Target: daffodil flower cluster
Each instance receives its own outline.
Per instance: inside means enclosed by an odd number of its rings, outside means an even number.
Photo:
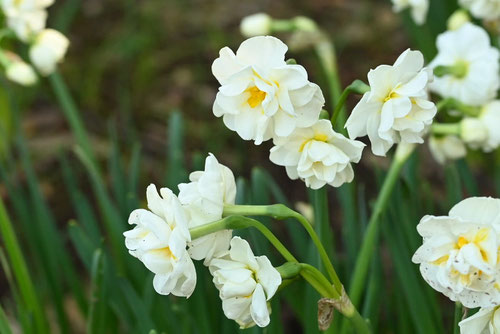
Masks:
[[[217,117],[223,117],[224,124],[230,129],[237,132],[243,140],[253,140],[258,145],[267,140],[272,139],[275,146],[271,149],[270,160],[278,165],[284,166],[290,178],[304,180],[309,188],[318,189],[327,184],[337,187],[353,179],[352,163],[360,160],[364,144],[347,138],[335,132],[332,125],[329,121],[318,119],[325,101],[321,89],[315,84],[310,82],[306,71],[302,66],[285,62],[286,45],[277,38],[269,36],[257,36],[244,41],[235,53],[226,47],[220,51],[220,56],[214,62],[212,68],[213,73],[221,85],[212,110]],[[263,17],[252,17],[255,21]]]
[[[0,30],[0,38],[13,37],[17,38],[21,42],[29,45],[29,57],[31,65],[24,61],[20,56],[9,50],[0,49],[0,64],[4,67],[6,77],[12,81],[25,86],[29,86],[35,84],[37,80],[37,74],[34,68],[43,76],[49,75],[55,71],[57,64],[63,60],[69,45],[69,40],[61,33],[53,29],[46,28],[47,15],[47,8],[53,4],[55,0],[2,0],[0,5],[7,25]]]
[[[233,174],[230,169],[219,163],[213,155],[206,157],[205,170],[191,173],[190,182],[179,185],[178,197],[169,188],[162,188],[159,195],[154,185],[149,186],[146,193],[149,210],[139,209],[130,213],[129,224],[136,226],[124,233],[126,246],[132,255],[142,261],[147,268],[155,274],[153,281],[154,288],[159,294],[189,297],[194,291],[196,284],[196,273],[193,260],[204,260],[204,265],[208,267],[213,276],[215,285],[220,292],[224,312],[229,319],[233,319],[244,328],[256,325],[263,327],[269,324],[269,307],[267,301],[272,298],[281,283],[281,276],[266,256],[255,257],[248,243],[239,237],[232,237],[232,230],[222,230],[195,239],[191,238],[189,229],[222,219],[224,205],[234,204],[236,193],[236,187]]]

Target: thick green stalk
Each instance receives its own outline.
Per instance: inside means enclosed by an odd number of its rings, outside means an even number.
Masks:
[[[78,109],[62,77],[58,72],[54,72],[49,78],[50,83],[65,116],[70,126],[78,144],[92,161],[96,168],[98,168],[97,161],[85,128],[79,114]]]
[[[325,249],[314,229],[304,216],[282,204],[277,204],[273,205],[263,205],[259,206],[245,205],[228,205],[224,206],[223,216],[237,215],[248,216],[269,216],[279,220],[283,220],[289,218],[293,218],[299,221],[308,233],[319,252],[320,256],[329,276],[338,292],[341,292],[342,285]]]
[[[394,159],[382,186],[381,190],[375,204],[374,210],[372,214],[363,238],[362,247],[358,255],[354,271],[349,289],[349,294],[354,305],[359,305],[365,284],[365,281],[379,233],[381,220],[381,216],[386,207],[402,168],[413,150],[414,146],[408,146],[404,144],[400,144],[397,149]]]
[[[1,198],[0,199],[0,230],[2,237],[18,287],[26,308],[32,314],[34,322],[34,327],[37,333],[46,333],[50,332],[41,303],[36,293],[33,283],[20,247],[11,222]]]

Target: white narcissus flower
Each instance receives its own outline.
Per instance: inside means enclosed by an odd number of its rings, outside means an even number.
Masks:
[[[353,110],[345,125],[351,139],[366,135],[368,135],[372,145],[372,150],[375,155],[385,156],[388,150],[396,143],[423,143],[422,137],[433,119],[437,111],[436,106],[428,99],[427,88],[428,84],[433,78],[431,69],[423,68],[424,60],[422,52],[407,50],[401,54],[393,65],[381,65],[368,73],[368,79],[371,90],[363,95],[362,99]]]
[[[61,33],[52,29],[45,29],[36,36],[34,44],[30,48],[29,53],[31,61],[40,72],[44,75],[48,75],[55,71],[57,63],[61,62],[65,55],[70,41]]]
[[[264,13],[257,13],[244,17],[240,25],[240,30],[243,36],[247,37],[251,37],[265,35],[269,34],[271,32],[272,18],[268,14]]]
[[[500,18],[500,0],[459,0],[459,4],[470,11],[474,17],[481,19],[490,20],[495,20]]]
[[[452,97],[466,104],[476,106],[481,105],[489,101],[495,97],[500,84],[499,73],[499,51],[490,45],[490,40],[488,34],[483,28],[476,26],[471,23],[465,23],[459,29],[445,32],[439,35],[437,39],[438,54],[429,66],[434,69],[445,66],[453,69],[454,74],[445,74],[441,77],[437,77],[437,71],[435,80],[430,85],[430,89],[443,97]]]
[[[429,0],[392,0],[392,1],[394,7],[394,11],[398,12],[403,10],[407,8],[411,8],[411,14],[413,19],[417,24],[421,25],[425,23],[429,7]]]
[[[500,310],[499,306],[494,308],[481,308],[478,312],[471,316],[459,322],[460,332],[462,334],[500,334]]]
[[[285,62],[286,45],[277,38],[269,36],[259,36],[248,39],[242,43],[235,54],[227,47],[222,49],[219,56],[212,65],[212,72],[221,85],[214,104],[213,109],[215,116],[219,117],[223,116],[223,121],[228,128],[236,132],[245,140],[254,140],[257,145],[275,136],[288,136],[297,128],[309,127],[317,121],[324,102],[324,98],[320,88],[315,84],[308,81],[307,72],[302,66],[289,64]]]
[[[270,160],[275,164],[286,167],[287,174],[292,179],[300,179],[304,180],[307,186],[317,190],[327,184],[338,187],[345,183],[353,181],[354,173],[351,164],[352,162],[356,163],[360,160],[364,146],[362,142],[349,139],[335,132],[329,120],[320,120],[310,127],[302,129],[296,129],[292,134],[287,137],[277,137],[273,140],[275,145],[270,152]]]
[[[9,53],[5,53],[6,62],[5,67],[6,65],[6,77],[10,80],[24,86],[31,86],[37,82],[37,76],[34,70],[30,65],[26,63],[17,55],[13,53]]]
[[[153,184],[147,187],[147,195],[148,207],[151,211],[140,209],[134,210],[129,216],[129,224],[137,225],[132,229],[124,233],[126,246],[131,254],[143,262],[147,268],[155,274],[153,282],[154,287],[157,292],[164,295],[172,294],[176,296],[189,297],[194,290],[196,283],[196,273],[195,268],[186,248],[187,243],[191,240],[188,228],[188,221],[185,213],[177,197],[167,188],[160,189],[161,197]]]
[[[19,39],[27,43],[32,35],[44,29],[46,24],[47,16],[46,8],[53,4],[54,0],[1,0],[1,6],[7,20],[7,26],[15,32]]]
[[[189,178],[191,182],[179,185],[179,200],[185,208],[189,216],[189,229],[198,226],[222,219],[223,209],[225,204],[235,204],[236,188],[234,176],[231,170],[227,167],[218,163],[217,159],[211,153],[206,159],[204,171],[199,171],[191,173]],[[205,259],[204,265],[208,265],[211,259],[219,256],[228,251],[232,234],[232,230],[224,230],[195,239],[189,243],[189,253],[192,258],[196,260],[200,260]]]
[[[429,139],[429,145],[430,151],[435,160],[440,164],[444,164],[449,161],[457,160],[466,156],[467,152],[464,142],[458,137],[453,135],[448,135],[443,137],[439,137],[431,136]]]
[[[462,201],[451,209],[448,216],[424,216],[416,228],[423,239],[423,244],[415,253],[412,259],[414,263],[420,264],[420,270],[423,277],[433,288],[447,296],[453,301],[458,301],[468,308],[481,307],[491,307],[500,304],[500,285],[498,281],[498,250],[500,238],[500,200],[486,197],[473,197]]]
[[[500,121],[500,100],[495,100],[488,103],[482,107],[479,116],[476,118],[465,118],[462,122],[462,128],[461,130],[463,139],[473,148],[480,148],[485,152],[490,152],[496,149],[500,146],[500,133],[499,129]]]
[[[213,281],[219,291],[220,298],[222,299],[224,314],[230,319],[234,320],[239,324],[241,328],[247,328],[256,324],[260,327],[266,327],[270,322],[268,301],[272,298],[280,285],[282,281],[280,274],[272,265],[268,258],[264,256],[255,257],[247,241],[244,240],[239,237],[234,237],[231,241],[231,247],[225,256],[211,260],[209,269],[213,277]]]

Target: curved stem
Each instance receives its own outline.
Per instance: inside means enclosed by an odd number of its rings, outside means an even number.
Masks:
[[[334,285],[333,287],[328,279],[316,268],[306,263],[299,263],[295,258],[267,227],[258,221],[247,217],[233,215],[214,222],[210,223],[190,229],[191,238],[195,239],[225,229],[239,229],[251,227],[257,228],[273,245],[289,263],[280,267],[282,272],[289,271],[283,275],[287,278],[300,268],[300,275],[323,297],[333,299],[339,302],[339,311],[351,321],[359,333],[370,333],[370,329],[365,321],[360,315],[343,290],[340,294]],[[269,206],[260,206],[256,207],[250,206],[248,209],[254,213],[259,210],[269,210]],[[285,208],[294,212],[283,205],[275,205],[274,208],[281,209]],[[233,210],[238,206],[231,206]],[[289,265],[289,269],[284,267]]]
[[[220,220],[190,229],[190,233],[193,240],[206,235],[225,229],[239,229],[253,227],[263,234],[286,260],[290,262],[298,262],[296,258],[291,253],[271,231],[264,225],[257,220],[241,216],[230,216]]]
[[[381,189],[380,193],[376,201],[375,206],[363,238],[362,247],[358,255],[349,290],[349,294],[354,305],[359,305],[364,286],[367,273],[378,237],[381,220],[380,218],[386,207],[402,168],[411,154],[413,147],[399,144],[395,156]]]
[[[441,123],[435,123],[431,125],[431,131],[433,134],[444,135],[457,135],[459,136],[461,132],[461,123],[459,122],[457,123],[449,123],[445,124]]]
[[[269,216],[281,220],[289,218],[293,218],[300,222],[307,232],[318,250],[323,263],[332,282],[339,293],[342,289],[342,285],[325,249],[314,229],[304,216],[282,204],[277,204],[273,205],[263,205],[259,206],[247,205],[225,205],[224,208],[223,216],[238,215]]]
[[[455,305],[454,319],[453,328],[453,333],[455,334],[459,334],[460,332],[459,323],[462,319],[462,305],[460,302],[456,302]]]
[[[332,126],[335,126],[336,121],[339,115],[343,108],[348,97],[352,93],[363,94],[369,91],[370,87],[366,84],[360,80],[356,80],[345,88],[339,98],[337,102],[334,110],[331,119]]]

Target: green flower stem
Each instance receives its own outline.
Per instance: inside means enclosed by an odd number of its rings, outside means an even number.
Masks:
[[[345,88],[341,95],[336,103],[331,120],[332,125],[334,127],[339,115],[343,109],[346,101],[349,95],[353,93],[358,94],[363,94],[369,91],[371,87],[360,80],[356,80]]]
[[[299,263],[295,258],[267,227],[256,220],[242,216],[229,216],[220,220],[190,229],[190,233],[192,240],[225,229],[241,229],[251,227],[258,229],[273,245],[288,262],[280,267],[277,268],[281,275],[287,280],[293,279],[293,274],[300,274],[322,297],[333,299],[339,302],[339,311],[349,319],[358,333],[371,333],[367,323],[352,304],[344,291],[338,293],[336,289],[322,273],[317,268],[305,263]]]
[[[58,72],[54,72],[49,78],[50,83],[65,116],[76,138],[78,145],[81,146],[87,156],[91,159],[94,166],[98,169],[97,160],[84,127],[83,123],[79,115],[78,109],[62,77]]]
[[[254,219],[241,216],[230,216],[220,220],[190,229],[190,232],[192,240],[225,229],[241,229],[251,227],[255,228],[264,235],[285,259],[290,262],[298,262],[297,260],[280,241],[266,226]]]
[[[304,216],[282,204],[276,204],[274,205],[262,205],[258,206],[248,205],[225,205],[224,208],[223,216],[237,215],[248,216],[269,216],[278,220],[283,220],[289,218],[293,218],[299,221],[308,233],[319,252],[320,256],[329,276],[338,292],[341,293],[342,285],[325,249],[318,236],[311,225]]]
[[[394,159],[382,186],[382,188],[375,204],[374,210],[369,221],[363,240],[361,249],[358,255],[350,286],[349,295],[354,305],[359,305],[363,290],[366,284],[365,281],[379,233],[381,220],[380,218],[386,207],[402,168],[414,149],[414,145],[409,145],[399,144]]]
[[[29,313],[29,316],[33,318],[34,327],[33,331],[37,333],[46,333],[50,332],[49,327],[43,309],[37,294],[20,247],[11,222],[1,198],[0,199],[0,231],[6,251],[9,257],[10,263],[22,298],[24,302],[24,306]]]
[[[439,112],[445,110],[456,110],[461,112],[465,115],[473,117],[476,117],[480,115],[481,111],[481,107],[467,105],[453,98],[446,98],[437,103],[437,111]]]
[[[456,302],[455,305],[454,319],[453,328],[453,332],[454,334],[458,334],[460,333],[460,329],[458,325],[458,324],[462,319],[462,305],[460,302]]]
[[[455,135],[459,136],[461,132],[461,123],[459,122],[457,123],[450,123],[446,124],[440,123],[433,123],[431,126],[431,131],[433,134],[442,135]]]

